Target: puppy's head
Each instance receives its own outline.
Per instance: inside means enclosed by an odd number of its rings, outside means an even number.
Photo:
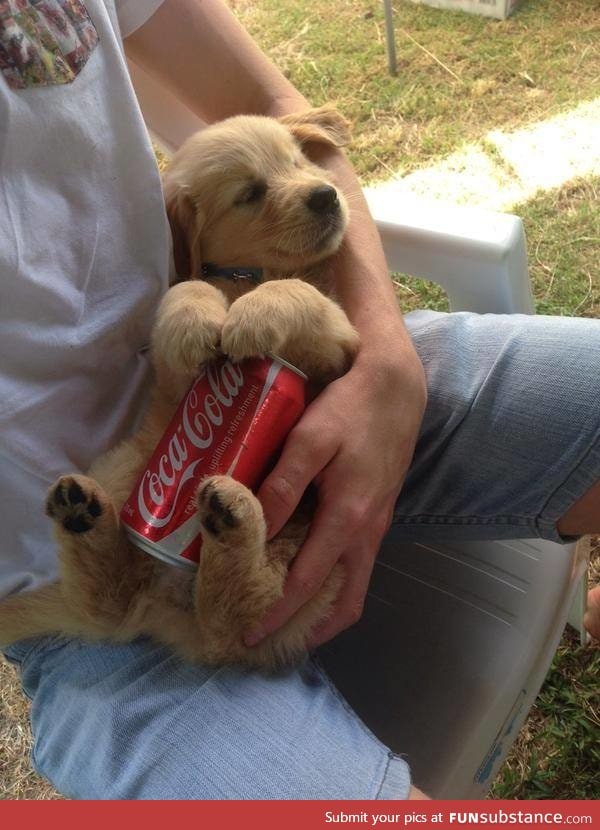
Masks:
[[[310,141],[336,146],[348,143],[347,124],[333,108],[323,107],[300,115],[288,116],[278,120],[257,116],[236,116],[211,126],[190,138],[174,156],[164,176],[164,190],[173,237],[176,269],[179,279],[198,276],[201,262],[213,262],[220,266],[261,267],[283,273],[297,272],[312,266],[334,253],[338,248],[347,224],[348,210],[345,200],[324,170],[309,161],[301,148]]]

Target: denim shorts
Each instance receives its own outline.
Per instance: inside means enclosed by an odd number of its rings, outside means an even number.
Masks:
[[[32,700],[33,763],[66,796],[89,799],[406,799],[411,781],[407,763],[382,745],[353,713],[315,661],[308,659],[300,669],[269,677],[250,671],[185,665],[165,648],[144,639],[128,645],[95,644],[48,638],[13,645],[6,655],[21,667],[24,690]],[[440,540],[541,537],[561,542],[555,522],[600,476],[600,320],[414,312],[405,318],[428,377],[429,402],[414,460],[397,506],[394,523],[407,539]]]
[[[24,692],[31,700],[31,722],[34,739],[32,765],[64,795],[78,799],[175,799],[179,800],[214,799],[406,799],[411,781],[407,763],[381,744],[347,705],[314,660],[307,660],[300,668],[268,677],[254,671],[186,665],[167,649],[144,639],[126,645],[88,644],[56,637],[22,641],[5,652],[10,661],[19,664]]]
[[[396,507],[394,523],[406,539],[423,541],[540,538],[563,542],[555,526],[561,517],[600,477],[600,320],[585,318],[458,313],[448,314],[420,310],[405,317],[426,372],[429,400],[414,459]]]

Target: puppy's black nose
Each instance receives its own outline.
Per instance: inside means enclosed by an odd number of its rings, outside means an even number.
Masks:
[[[337,209],[339,205],[337,193],[336,189],[329,185],[320,185],[312,190],[307,200],[307,205],[309,209],[318,214],[325,214]]]

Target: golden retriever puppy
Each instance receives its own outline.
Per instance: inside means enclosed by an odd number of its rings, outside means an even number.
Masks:
[[[88,475],[63,475],[49,490],[46,507],[59,543],[60,581],[0,603],[0,645],[33,635],[58,633],[90,639],[129,640],[145,634],[171,646],[186,659],[211,663],[241,663],[270,669],[301,657],[309,631],[329,613],[343,578],[340,568],[334,570],[318,595],[285,625],[255,648],[245,648],[241,637],[281,595],[288,568],[307,533],[311,510],[305,502],[277,537],[267,542],[261,504],[247,488],[227,476],[213,476],[200,483],[196,501],[203,530],[203,547],[198,572],[190,574],[141,552],[128,540],[119,524],[119,513],[199,367],[223,353],[235,360],[274,353],[302,369],[318,387],[347,371],[358,346],[358,335],[339,306],[326,293],[326,261],[339,247],[347,222],[348,209],[343,196],[322,169],[309,162],[301,147],[308,141],[342,145],[347,139],[346,124],[331,107],[279,120],[255,116],[234,117],[195,134],[175,155],[164,177],[165,198],[173,232],[174,256],[180,281],[169,289],[159,306],[151,340],[156,386],[141,430],[94,463]]]

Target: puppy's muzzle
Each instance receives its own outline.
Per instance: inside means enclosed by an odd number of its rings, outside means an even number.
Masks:
[[[320,185],[312,190],[309,195],[306,202],[307,206],[311,211],[320,216],[330,215],[338,212],[340,208],[337,192],[335,188],[329,185]]]

